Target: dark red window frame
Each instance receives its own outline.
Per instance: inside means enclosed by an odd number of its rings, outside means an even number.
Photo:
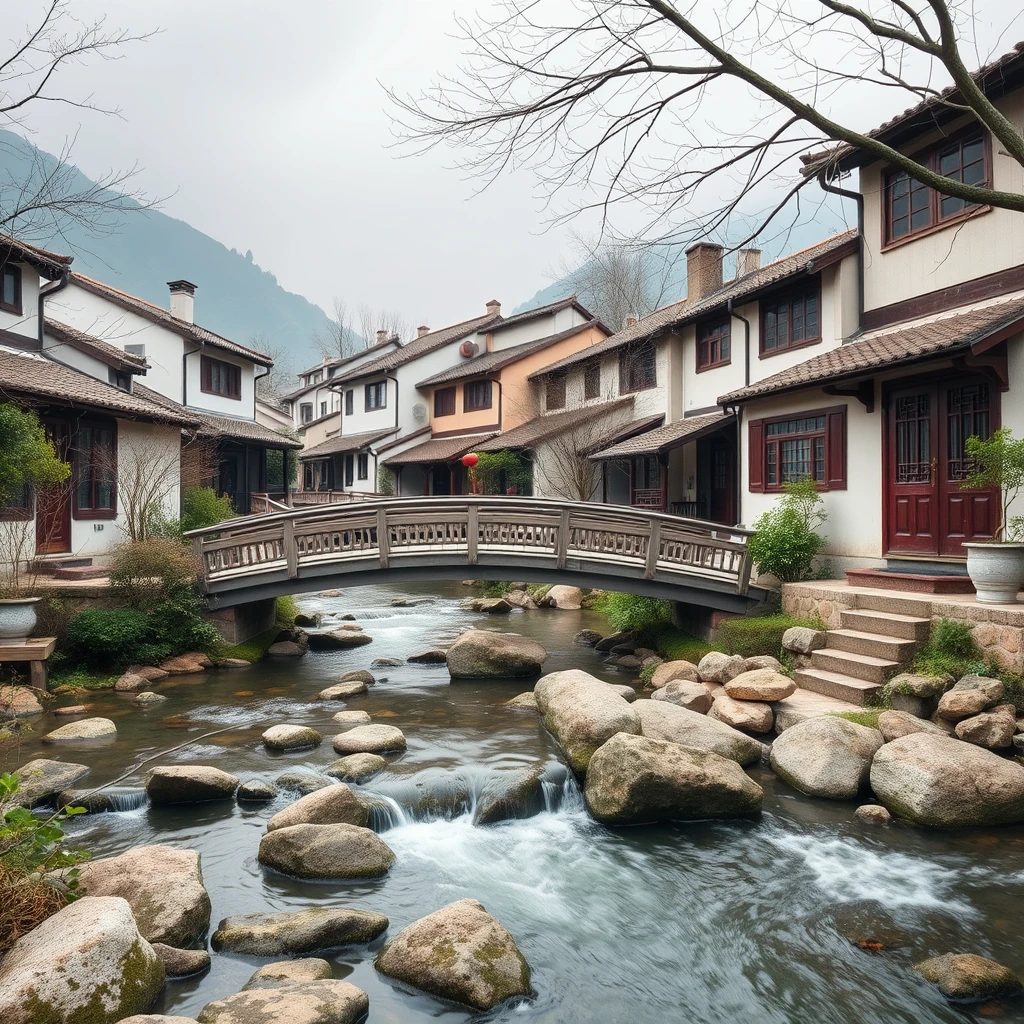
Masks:
[[[787,415],[748,421],[748,487],[751,492],[781,492],[786,482],[784,466],[806,464],[820,491],[843,490],[847,489],[847,405],[796,412]],[[789,479],[801,479],[798,474]]]
[[[584,370],[584,400],[592,400],[600,397],[601,393],[601,367],[599,362],[594,362],[586,366]]]
[[[700,372],[731,363],[731,317],[698,324],[696,331],[696,371]]]
[[[117,424],[115,420],[84,419],[79,421],[72,434],[72,447],[71,458],[73,477],[73,515],[75,519],[114,519],[117,515],[117,458],[118,436]]]
[[[619,360],[620,394],[632,393],[657,387],[656,351],[653,342],[629,347],[620,352]]]
[[[434,397],[434,417],[441,417],[455,414],[456,410],[456,387],[452,386],[435,390]]]
[[[548,378],[545,389],[545,411],[555,411],[564,409],[566,405],[566,376],[560,373],[552,375]]]
[[[8,263],[0,267],[0,309],[19,315],[23,314],[22,295],[22,271],[19,265]],[[10,304],[3,300],[6,289],[4,279],[10,274],[14,281],[14,300]]]
[[[464,412],[480,411],[492,408],[493,398],[493,387],[490,378],[467,382],[463,387],[463,408]]]
[[[765,358],[818,343],[822,340],[821,325],[821,295],[820,278],[816,277],[811,281],[807,281],[762,299],[760,306],[759,356]]]
[[[234,364],[205,355],[200,357],[201,392],[217,395],[235,400],[241,400],[241,367]]]

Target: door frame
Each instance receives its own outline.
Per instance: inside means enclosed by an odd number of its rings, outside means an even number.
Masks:
[[[73,548],[72,525],[72,512],[74,480],[73,437],[77,425],[73,421],[55,416],[41,416],[40,421],[45,429],[49,427],[60,427],[66,430],[66,451],[57,450],[58,457],[72,465],[72,475],[66,480],[49,488],[36,489],[34,497],[35,508],[32,520],[35,535],[33,548],[35,555],[69,554]],[[60,517],[62,538],[66,543],[63,547],[41,546],[45,538],[42,532],[42,503],[46,492],[61,502]]]

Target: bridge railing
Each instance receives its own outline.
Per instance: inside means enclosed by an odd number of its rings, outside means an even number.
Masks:
[[[514,572],[515,564],[548,565],[555,570],[577,567],[639,570],[643,578],[701,577],[727,584],[739,594],[747,593],[751,567],[747,541],[751,531],[624,506],[513,497],[464,496],[455,498],[382,498],[339,505],[303,508],[231,520],[189,533],[209,585],[281,570],[294,579],[305,569],[330,564],[357,569],[424,563],[442,556],[464,558],[467,566],[484,562],[506,565]]]

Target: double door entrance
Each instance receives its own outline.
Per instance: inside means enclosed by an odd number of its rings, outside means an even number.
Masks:
[[[961,485],[973,468],[965,453],[966,440],[973,435],[988,438],[999,425],[999,389],[987,379],[963,376],[891,391],[888,395],[888,438],[885,474],[886,486],[887,552],[893,554],[965,557],[964,542],[991,539],[998,525],[1000,497],[996,489],[965,489]]]

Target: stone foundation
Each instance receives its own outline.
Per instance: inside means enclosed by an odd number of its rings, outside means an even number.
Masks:
[[[232,645],[241,643],[273,627],[276,621],[276,598],[267,598],[255,602],[209,612],[208,618],[221,634],[225,642]]]

